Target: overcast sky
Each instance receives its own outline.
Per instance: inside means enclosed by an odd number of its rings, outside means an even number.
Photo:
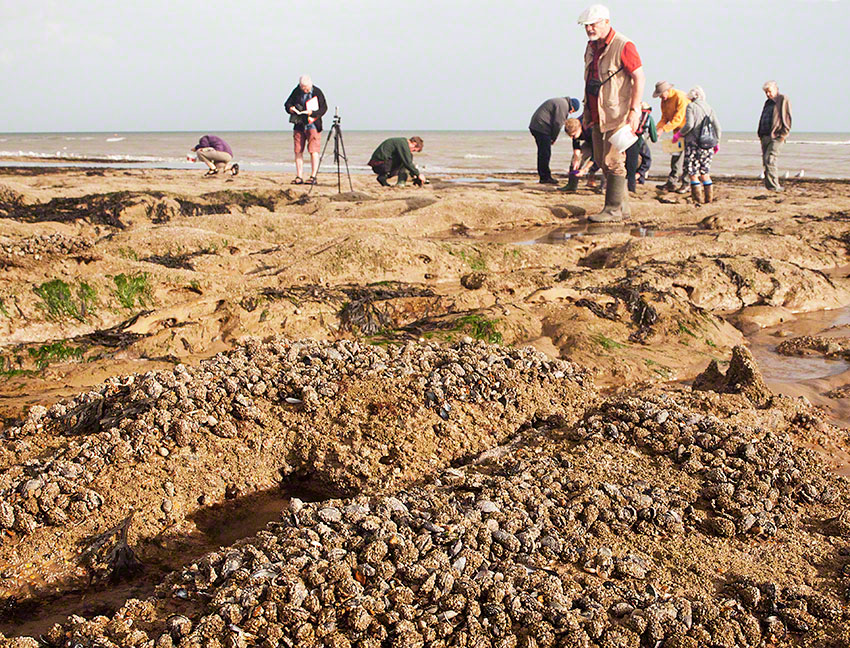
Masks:
[[[302,72],[309,72],[332,106],[339,105],[347,129],[433,129],[518,130],[526,128],[531,112],[549,96],[582,94],[584,31],[575,21],[587,2],[570,0],[307,0],[296,2],[277,0],[27,0],[0,0],[0,132],[57,131],[274,130],[289,128],[281,106]],[[795,131],[848,131],[850,0],[612,0],[612,25],[635,41],[648,78],[645,98],[659,115],[658,101],[650,99],[654,82],[665,78],[684,90],[702,84],[725,130],[753,130],[763,103],[762,82],[774,78],[793,103]]]

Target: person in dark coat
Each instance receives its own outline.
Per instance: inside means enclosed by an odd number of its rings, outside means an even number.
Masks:
[[[388,138],[381,143],[372,154],[368,163],[377,176],[378,183],[384,186],[389,186],[388,178],[397,177],[396,187],[404,187],[409,176],[413,177],[413,183],[420,187],[426,182],[423,175],[413,162],[413,153],[422,152],[424,145],[423,139],[417,135],[408,139],[401,137]]]
[[[650,138],[652,142],[657,142],[658,138],[656,125],[651,114],[652,109],[646,102],[642,102],[640,120],[635,134],[638,135],[638,139],[626,152],[627,183],[628,191],[635,192],[637,184],[644,184],[647,173],[651,165],[651,153],[646,138]]]
[[[532,116],[529,126],[530,131],[535,140],[537,148],[537,169],[540,183],[557,185],[558,181],[552,177],[550,167],[551,149],[565,125],[570,113],[575,112],[579,109],[580,103],[578,99],[567,97],[558,97],[547,100],[539,106]]]
[[[285,104],[285,110],[290,116],[290,122],[294,124],[293,136],[296,171],[296,177],[291,183],[296,184],[304,184],[303,173],[303,154],[306,147],[310,155],[311,161],[311,175],[306,184],[315,184],[318,170],[320,149],[321,145],[322,117],[327,111],[327,103],[323,92],[313,84],[310,76],[305,74],[300,77],[299,84],[291,93]]]

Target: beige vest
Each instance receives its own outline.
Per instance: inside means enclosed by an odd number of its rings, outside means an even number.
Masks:
[[[629,38],[617,31],[612,40],[601,53],[598,64],[600,82],[612,77],[601,86],[598,98],[586,97],[586,101],[598,100],[599,127],[602,133],[616,130],[627,122],[631,100],[632,78],[624,68],[617,72],[622,64],[621,55],[626,44],[631,42]],[[593,54],[592,43],[588,42],[585,54],[585,81],[589,78]]]

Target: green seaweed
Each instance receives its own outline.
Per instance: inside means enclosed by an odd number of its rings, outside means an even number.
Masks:
[[[93,311],[97,301],[96,290],[86,282],[80,282],[77,286],[75,294],[70,285],[61,279],[55,279],[43,283],[33,289],[35,293],[42,301],[40,305],[47,313],[48,319],[59,320],[70,317],[82,322],[87,320],[89,314]]]
[[[483,340],[492,344],[503,344],[503,337],[496,327],[499,321],[498,319],[489,319],[484,316],[475,314],[469,314],[456,319],[453,331],[466,333],[476,339]]]
[[[605,336],[601,334],[597,334],[592,336],[592,340],[607,350],[614,350],[622,348],[625,348],[625,345]]]
[[[81,360],[86,351],[85,347],[75,347],[67,345],[65,340],[61,340],[55,342],[28,349],[28,353],[38,369],[42,370],[51,364],[58,362],[63,362],[70,359]]]
[[[114,294],[123,308],[132,309],[138,304],[139,307],[144,307],[152,302],[152,291],[149,282],[149,276],[147,272],[138,272],[129,275],[122,273],[113,277],[115,286]]]

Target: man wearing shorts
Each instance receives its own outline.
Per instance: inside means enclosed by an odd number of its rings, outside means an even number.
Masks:
[[[292,184],[304,184],[303,173],[304,162],[303,155],[305,148],[310,153],[312,173],[306,184],[315,184],[318,169],[322,127],[322,116],[327,112],[327,104],[323,93],[318,87],[314,86],[309,75],[302,75],[299,80],[299,84],[291,93],[285,104],[285,109],[290,116],[290,120],[294,125],[293,135],[296,171],[296,177]]]

